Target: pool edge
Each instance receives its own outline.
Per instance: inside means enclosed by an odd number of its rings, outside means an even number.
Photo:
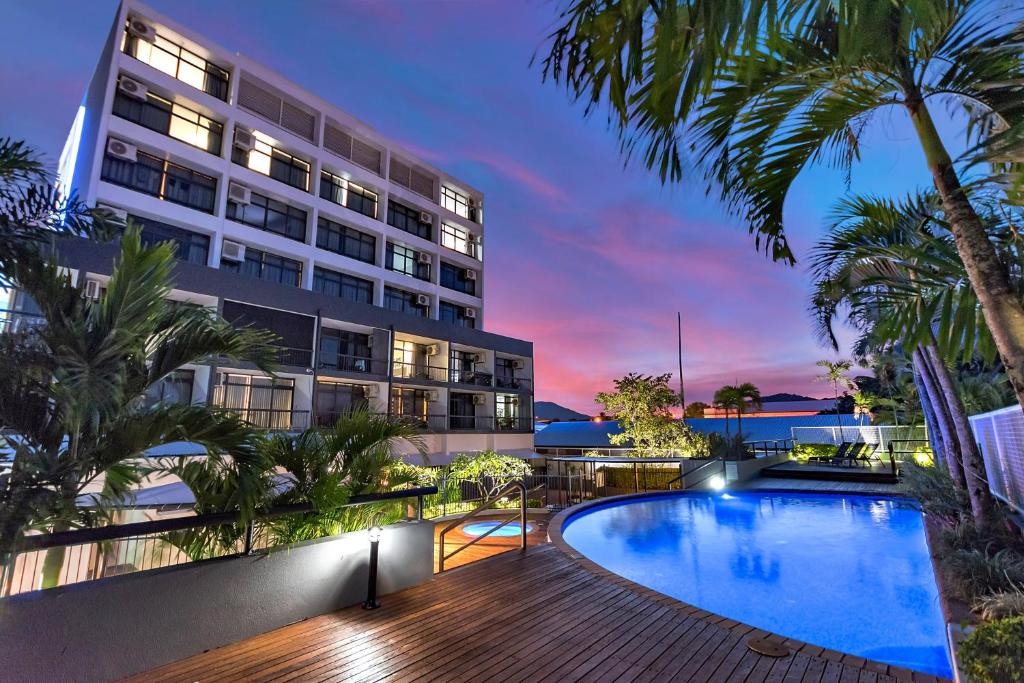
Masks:
[[[761,638],[783,645],[791,650],[789,658],[798,653],[834,661],[875,673],[891,676],[898,681],[909,681],[924,683],[932,683],[951,680],[823,647],[763,630],[703,609],[640,584],[606,569],[588,558],[566,542],[561,531],[567,521],[589,509],[619,502],[657,497],[686,495],[694,493],[708,494],[708,491],[653,491],[608,497],[584,502],[564,509],[550,519],[547,530],[549,544],[587,572],[667,605],[672,605],[693,617],[745,636],[745,642],[753,638]],[[820,495],[877,495],[872,493],[813,492]],[[883,497],[902,498],[906,496],[878,494]],[[772,493],[777,491],[760,490],[756,493]],[[796,491],[778,491],[778,493],[801,493]]]

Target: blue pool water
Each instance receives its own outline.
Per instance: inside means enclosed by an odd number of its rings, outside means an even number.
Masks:
[[[593,508],[570,518],[562,529],[564,540],[600,566],[645,586],[707,610],[773,632],[824,647],[944,677],[951,677],[944,622],[920,513],[907,500],[853,496],[753,492],[716,494],[685,494],[643,498]]]
[[[484,521],[467,524],[462,527],[462,532],[470,536],[479,536],[489,531],[495,527],[499,526],[500,521]],[[512,522],[490,534],[487,538],[496,537],[506,537],[519,536],[521,533],[521,525],[517,522]],[[527,532],[533,531],[533,525],[527,522]]]

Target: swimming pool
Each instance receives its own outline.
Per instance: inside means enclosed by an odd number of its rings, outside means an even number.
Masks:
[[[481,536],[502,523],[499,521],[482,521],[464,525],[461,530],[465,534],[469,536]],[[508,537],[519,536],[521,533],[521,527],[519,522],[510,522],[491,534],[487,537]],[[528,533],[533,531],[533,525],[528,522],[526,528]]]
[[[592,561],[621,576],[701,608],[785,636],[844,652],[944,677],[951,677],[942,612],[920,512],[908,500],[844,495],[751,492],[722,494],[700,493],[641,497],[586,509],[568,519],[561,530],[564,540]]]

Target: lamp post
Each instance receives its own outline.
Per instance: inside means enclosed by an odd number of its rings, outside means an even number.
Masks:
[[[368,581],[367,596],[366,600],[362,605],[362,609],[371,610],[381,606],[377,599],[377,576],[379,544],[382,528],[378,526],[374,526],[369,529],[370,553]]]

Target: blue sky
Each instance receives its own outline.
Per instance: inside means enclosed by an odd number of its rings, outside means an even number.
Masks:
[[[486,192],[488,206],[486,233],[486,328],[536,342],[538,400],[553,400],[583,412],[594,412],[593,395],[627,372],[676,372],[675,311],[682,311],[688,400],[707,399],[716,387],[735,380],[756,382],[765,394],[783,390],[824,396],[827,387],[814,382],[816,360],[835,355],[816,341],[806,307],[810,281],[801,263],[792,269],[769,261],[756,251],[744,227],[695,183],[666,188],[640,166],[623,167],[616,141],[601,115],[586,120],[558,87],[544,83],[530,60],[554,22],[557,5],[551,2],[431,0],[326,2],[151,0],[150,5],[225,46],[260,61],[414,149],[425,158]],[[113,0],[5,2],[3,12],[9,29],[0,47],[0,92],[6,93],[0,113],[0,134],[25,139],[55,161],[117,9]],[[851,191],[896,195],[930,184],[928,172],[904,113],[881,113],[862,142],[862,161],[854,169]],[[803,172],[786,206],[787,231],[799,259],[823,232],[831,204],[847,191],[840,173],[816,167]],[[946,121],[942,131],[952,138],[962,135],[962,125]]]

